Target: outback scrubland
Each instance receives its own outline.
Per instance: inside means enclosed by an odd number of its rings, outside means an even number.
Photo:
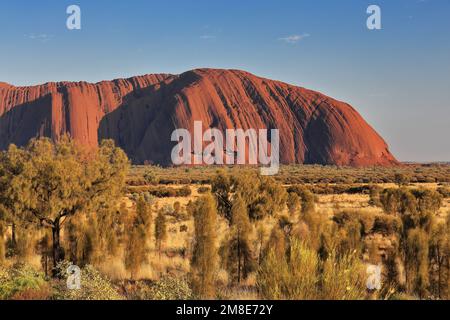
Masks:
[[[65,136],[56,144],[46,139],[33,140],[24,148],[12,146],[0,156],[0,299],[392,299],[448,299],[450,278],[450,165],[440,164],[361,168],[322,166],[283,166],[279,175],[272,177],[260,176],[256,167],[188,167],[166,168],[151,166],[131,166],[125,154],[110,141],[103,141],[98,149],[86,149]],[[67,269],[72,264],[81,267],[81,289],[69,290],[66,285]],[[382,265],[381,289],[367,289],[368,265]]]

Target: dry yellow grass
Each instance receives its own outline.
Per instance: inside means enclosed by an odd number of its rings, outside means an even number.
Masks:
[[[152,234],[147,244],[148,250],[147,262],[143,264],[139,272],[135,279],[157,280],[168,274],[176,276],[188,275],[190,268],[190,258],[192,247],[194,226],[193,217],[188,217],[186,221],[178,221],[175,217],[167,216],[168,223],[167,227],[168,235],[163,244],[161,255],[155,247],[154,235]],[[369,205],[369,195],[363,194],[331,194],[331,195],[317,195],[316,211],[331,217],[338,211],[347,210],[376,215],[383,214],[382,209]],[[246,299],[251,300],[259,298],[256,291],[256,274],[251,274],[248,279],[244,281],[239,285],[232,285],[226,270],[220,270],[217,275],[217,281],[219,289],[219,296],[224,299]],[[117,280],[129,279],[130,275],[126,270],[123,263],[123,259],[112,258],[97,267],[110,278]],[[153,207],[160,208],[167,206],[173,207],[176,202],[180,203],[184,212],[189,201],[195,201],[200,195],[197,190],[202,185],[189,185],[193,193],[188,197],[156,198]],[[379,256],[383,254],[396,243],[395,237],[387,237],[380,234],[372,234],[365,239],[367,247],[375,246]],[[269,236],[270,231],[277,222],[277,217],[268,217],[256,224],[250,235],[250,241],[255,245],[256,251],[260,249],[258,245],[258,226],[262,225],[266,231],[266,237]],[[218,242],[218,247],[227,232],[227,223],[222,217],[217,225]],[[450,211],[450,199],[444,199],[442,207],[439,212],[439,217],[445,217]],[[413,185],[417,187],[436,189],[438,184],[427,184]],[[135,204],[127,198],[124,200],[128,208],[134,209]],[[396,187],[396,184],[379,184],[385,188]],[[299,214],[290,217],[294,223],[298,220]],[[277,215],[289,215],[287,208]],[[173,188],[180,188],[184,185],[168,185]]]

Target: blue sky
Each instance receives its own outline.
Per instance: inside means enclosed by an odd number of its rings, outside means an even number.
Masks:
[[[174,0],[168,1],[136,0],[91,0],[87,1],[44,0],[38,1],[18,0],[12,1],[0,0],[0,81],[18,85],[40,84],[48,81],[75,80],[97,81],[149,73],[178,73],[200,67],[244,69],[257,75],[275,79],[317,90],[341,100],[351,103],[388,142],[393,153],[402,161],[450,161],[450,0],[387,0],[383,1],[347,0]],[[72,4],[80,5],[82,14],[82,30],[69,31],[66,27],[66,7]],[[371,4],[378,4],[382,11],[382,30],[371,31],[366,28],[366,9]]]

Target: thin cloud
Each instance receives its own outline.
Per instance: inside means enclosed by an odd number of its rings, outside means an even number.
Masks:
[[[53,37],[53,35],[45,34],[30,34],[25,36],[28,38],[34,40],[39,41],[44,43],[50,41]]]
[[[294,44],[298,43],[298,42],[303,40],[308,37],[310,37],[310,34],[304,33],[306,34],[296,35],[291,35],[277,39],[279,40],[290,44]]]

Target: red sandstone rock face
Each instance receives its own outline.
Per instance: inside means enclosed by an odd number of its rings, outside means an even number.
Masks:
[[[174,144],[170,139],[172,131],[177,128],[186,128],[192,130],[194,121],[202,121],[205,128],[214,127],[223,130],[227,128],[280,129],[280,162],[285,163],[310,163],[362,166],[375,165],[391,165],[397,163],[383,140],[350,105],[333,99],[317,92],[279,82],[257,77],[246,72],[233,70],[198,69],[178,75],[157,74],[103,82],[95,84],[62,82],[29,87],[16,87],[0,82],[0,148],[5,149],[11,142],[23,146],[31,137],[46,136],[56,139],[66,132],[79,141],[95,147],[100,139],[113,138],[135,163],[151,162],[166,165],[171,164],[170,153]]]

